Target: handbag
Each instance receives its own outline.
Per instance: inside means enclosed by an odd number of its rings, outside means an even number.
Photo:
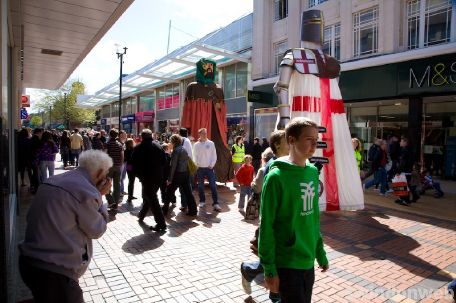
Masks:
[[[196,175],[195,174],[197,170],[197,166],[193,160],[189,157],[188,160],[188,171],[190,176]]]
[[[256,193],[253,193],[249,199],[247,203],[245,214],[245,220],[255,220],[259,218],[260,197],[260,194]]]

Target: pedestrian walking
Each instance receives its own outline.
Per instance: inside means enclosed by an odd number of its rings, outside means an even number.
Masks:
[[[199,138],[197,142],[195,143],[193,151],[194,153],[194,161],[198,168],[197,173],[199,200],[200,201],[199,206],[200,208],[205,207],[204,179],[204,177],[208,179],[212,195],[213,202],[213,206],[215,211],[221,211],[221,207],[218,201],[217,189],[216,187],[214,167],[217,161],[217,156],[214,143],[207,138],[207,131],[205,128],[201,128],[198,132]]]
[[[188,212],[185,213],[190,216],[196,216],[197,212],[196,202],[191,191],[189,180],[189,172],[188,165],[189,157],[182,144],[182,136],[175,134],[170,137],[170,143],[173,147],[173,151],[171,155],[171,164],[170,173],[167,182],[167,192],[163,207],[162,208],[164,215],[168,215],[169,205],[172,201],[172,196],[178,187],[185,197],[187,204]]]
[[[140,181],[142,185],[142,193],[143,203],[142,208],[138,215],[139,222],[142,223],[149,210],[152,210],[156,225],[150,228],[155,231],[162,231],[166,230],[166,225],[164,216],[158,200],[157,193],[158,190],[163,181],[163,176],[164,168],[166,164],[165,153],[161,147],[152,139],[152,131],[149,129],[143,129],[141,133],[142,141],[141,143],[135,146],[132,156],[133,171]]]
[[[69,132],[68,130],[64,130],[60,139],[60,152],[63,164],[64,169],[68,166],[70,161],[71,143]]]
[[[261,146],[259,142],[260,139],[257,137],[255,138],[254,139],[254,143],[252,149],[252,164],[254,168],[255,173],[257,173],[257,172],[261,166],[262,153],[263,151]]]
[[[110,210],[117,210],[118,205],[120,202],[120,182],[121,170],[124,160],[123,147],[121,143],[117,141],[118,133],[117,129],[111,129],[109,133],[109,140],[106,145],[106,149],[107,153],[113,161],[113,165],[110,169],[108,176],[112,178],[113,190],[106,195]]]
[[[124,159],[126,167],[126,172],[128,176],[128,196],[127,203],[131,203],[133,199],[137,199],[137,198],[133,196],[134,192],[134,185],[136,177],[134,171],[133,172],[132,156],[135,144],[133,139],[129,137],[126,141],[124,155]]]
[[[70,136],[71,146],[70,157],[70,161],[71,165],[78,166],[78,163],[79,155],[83,149],[84,145],[83,139],[81,135],[80,136],[79,131],[78,129],[74,129],[74,133]]]
[[[44,131],[41,140],[42,141],[40,149],[38,150],[39,166],[40,168],[41,182],[43,182],[49,177],[54,176],[55,164],[55,156],[58,152],[58,148],[53,140],[52,133],[48,131]]]
[[[240,189],[238,205],[238,211],[244,211],[246,197],[249,199],[252,194],[251,184],[253,180],[254,174],[254,169],[252,165],[251,166],[252,160],[252,155],[245,155],[243,162],[244,162],[236,173],[236,177],[240,185]]]
[[[289,145],[289,156],[278,159],[272,163],[263,185],[263,192],[261,198],[261,220],[259,238],[259,256],[264,269],[266,286],[273,292],[279,292],[281,303],[311,302],[312,290],[315,278],[314,263],[316,259],[323,272],[328,271],[329,265],[323,245],[323,239],[320,232],[319,198],[318,194],[319,174],[317,168],[307,161],[316,151],[318,136],[318,125],[308,118],[295,118],[289,122],[285,128],[286,138]]]

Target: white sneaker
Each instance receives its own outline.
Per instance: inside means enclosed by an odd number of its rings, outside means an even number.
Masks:
[[[214,204],[214,210],[220,212],[222,210],[221,206],[217,203],[218,204]]]
[[[199,205],[200,208],[204,208],[205,206],[205,202],[200,202]]]
[[[386,194],[392,193],[395,191],[392,189],[390,189],[386,191]]]

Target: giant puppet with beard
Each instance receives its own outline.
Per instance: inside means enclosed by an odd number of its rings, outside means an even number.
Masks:
[[[227,146],[227,133],[226,106],[223,91],[214,81],[216,72],[216,62],[208,59],[200,59],[196,64],[196,78],[197,82],[193,82],[188,85],[186,92],[182,118],[181,121],[181,126],[187,128],[192,136],[196,139],[198,138],[198,130],[202,128],[206,128],[208,137],[215,145],[217,156],[217,161],[214,168],[217,181],[224,183],[234,178],[234,174],[232,165],[231,154]]]
[[[338,81],[340,70],[340,64],[335,58],[323,53],[321,48],[323,29],[323,17],[321,11],[317,10],[304,11],[302,15],[301,40],[301,48],[290,49],[285,53],[279,69],[279,79],[274,87],[279,99],[278,109],[279,113],[277,128],[282,130],[290,119],[296,117],[308,117],[327,130],[321,134],[324,149],[318,149],[314,156],[329,162],[324,165],[320,175],[320,209],[328,211],[341,210],[355,210],[364,208],[364,198],[360,179],[352,145],[350,133]]]

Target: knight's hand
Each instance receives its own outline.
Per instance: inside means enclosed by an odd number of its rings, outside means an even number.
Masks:
[[[281,117],[279,120],[279,121],[276,128],[278,129],[276,130],[284,130],[286,125],[289,123],[290,119],[289,117]]]

